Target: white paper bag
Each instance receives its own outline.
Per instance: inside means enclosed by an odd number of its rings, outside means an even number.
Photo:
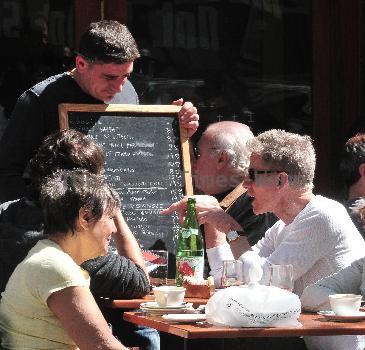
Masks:
[[[301,324],[296,320],[298,320],[301,310],[301,304],[298,296],[285,290],[276,287],[260,285],[256,283],[251,283],[247,286],[238,287],[234,286],[216,292],[209,300],[205,309],[208,322],[215,325],[233,327],[276,327],[297,326]]]

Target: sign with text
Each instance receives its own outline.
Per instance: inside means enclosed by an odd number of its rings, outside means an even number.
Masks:
[[[170,105],[155,105],[151,106],[133,105],[96,105],[63,104],[59,105],[60,122],[60,129],[72,128],[87,134],[103,147],[106,157],[105,173],[109,182],[117,191],[121,197],[123,214],[129,226],[143,249],[167,249],[171,254],[175,254],[178,230],[180,226],[177,215],[169,216],[161,215],[160,211],[179,199],[184,195],[189,195],[193,194],[188,140],[185,129],[179,127],[178,112],[181,107]]]

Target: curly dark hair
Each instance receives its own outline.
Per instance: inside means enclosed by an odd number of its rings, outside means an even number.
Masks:
[[[29,168],[29,172],[31,183],[31,195],[34,199],[38,198],[40,185],[46,177],[57,171],[62,169],[69,170],[77,168],[85,169],[94,174],[100,174],[104,172],[105,158],[102,148],[91,138],[75,130],[66,130],[58,131],[46,137],[35,155],[30,161]]]
[[[65,235],[72,231],[73,235],[76,231],[76,221],[82,208],[88,212],[88,219],[92,222],[96,222],[105,214],[113,214],[115,210],[120,209],[120,200],[118,195],[107,183],[104,176],[91,173],[83,169],[76,169],[74,170],[61,170],[46,178],[40,189],[40,200],[43,211],[44,223],[44,231],[46,235]]]
[[[80,40],[78,53],[88,60],[92,62],[112,63],[123,64],[128,62],[132,62],[141,56],[134,38],[125,25],[113,20],[102,20],[100,21],[91,23],[86,31],[82,36]]]
[[[346,143],[341,157],[340,164],[340,171],[344,181],[348,187],[352,186],[355,183],[360,179],[359,166],[363,163],[365,163],[365,133],[359,133],[349,139]]]

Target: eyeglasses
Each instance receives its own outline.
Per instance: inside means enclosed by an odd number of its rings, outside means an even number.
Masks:
[[[256,170],[252,168],[249,168],[248,171],[248,177],[250,181],[254,182],[256,180],[256,176],[259,174],[263,174],[280,173],[284,171],[272,170]]]
[[[192,148],[193,154],[196,160],[197,159],[201,156],[201,155],[200,151],[198,147],[199,146],[193,146]],[[219,150],[219,148],[215,147],[212,147],[208,148],[208,150]]]
[[[192,148],[194,157],[196,158],[194,159],[198,159],[200,156],[200,152],[197,146],[195,144]]]

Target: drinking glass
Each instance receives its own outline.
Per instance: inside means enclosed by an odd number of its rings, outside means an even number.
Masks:
[[[221,282],[223,288],[226,288],[230,286],[236,286],[240,285],[244,283],[243,276],[243,265],[241,261],[231,260],[224,260],[223,263],[222,281]]]
[[[148,274],[149,274],[151,286],[159,286],[167,284],[168,266],[168,251],[164,250],[147,250],[143,252],[143,256]]]
[[[270,280],[269,284],[272,286],[275,286],[288,291],[292,292],[294,287],[293,272],[293,266],[290,264],[286,265],[271,265],[269,271],[270,269]]]

